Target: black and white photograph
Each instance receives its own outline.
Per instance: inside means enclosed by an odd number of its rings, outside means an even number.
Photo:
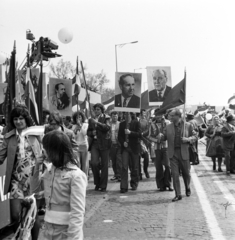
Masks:
[[[53,110],[59,111],[62,115],[67,116],[71,116],[72,112],[72,82],[67,80],[62,79],[50,78],[49,83],[49,105],[50,111],[55,111]]]
[[[142,74],[138,73],[137,73],[116,72],[115,75],[115,96],[114,100],[115,110],[119,111],[132,112],[140,112],[141,96],[141,86]]]
[[[166,98],[168,94],[172,88],[171,73],[171,68],[169,67],[147,67],[147,74],[148,88],[148,92],[149,106],[161,105]]]

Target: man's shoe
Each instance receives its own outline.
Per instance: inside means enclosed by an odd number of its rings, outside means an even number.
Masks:
[[[182,197],[183,196],[179,195],[177,196],[171,200],[173,201],[171,202],[175,202],[178,201],[182,199]]]
[[[235,174],[235,171],[233,169],[231,172],[230,170],[230,174]]]
[[[121,182],[121,177],[119,177],[117,178],[118,182]]]
[[[137,187],[135,186],[133,186],[131,190],[133,191],[137,190]]]
[[[165,188],[160,188],[160,191],[165,191],[167,189]]]
[[[190,188],[186,190],[186,195],[188,198],[191,194],[191,189]]]
[[[129,190],[128,189],[121,188],[120,193],[125,193]]]
[[[118,180],[116,176],[114,176],[109,180],[113,181],[117,181]]]
[[[101,191],[102,192],[106,192],[106,188],[101,188],[100,192]]]
[[[170,187],[168,187],[168,191],[174,191],[174,189]]]
[[[139,177],[139,180],[142,180],[142,173]]]
[[[218,172],[222,172],[224,171],[220,168],[218,168]]]
[[[228,171],[225,173],[229,176],[230,175],[230,171]]]
[[[147,170],[145,173],[146,178],[150,178],[150,176]]]
[[[95,191],[99,191],[99,186],[96,186],[95,189]]]

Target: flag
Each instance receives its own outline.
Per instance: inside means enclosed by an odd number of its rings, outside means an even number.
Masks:
[[[81,88],[81,82],[79,72],[79,61],[77,56],[76,65],[76,74],[72,80],[72,106],[78,105],[79,103],[78,98]]]
[[[235,110],[235,93],[233,96],[228,99],[229,108],[233,110]]]
[[[35,90],[32,83],[31,78],[31,72],[30,68],[27,68],[26,76],[25,80],[26,86],[25,92],[26,100],[26,105],[29,111],[32,118],[37,125],[39,125],[40,124],[39,119],[38,106],[36,100],[35,94]]]
[[[43,124],[43,115],[42,117],[43,113],[43,74],[41,70],[38,83],[37,88],[37,90],[35,98],[37,110],[36,109],[34,110],[38,112],[38,123],[39,125]]]
[[[184,79],[171,89],[159,110],[158,113],[163,113],[167,110],[181,105],[185,104],[186,98],[186,73],[185,71]]]
[[[6,124],[8,129],[12,126],[10,126],[10,120],[9,118],[12,108],[13,110],[15,98],[16,95],[15,92],[15,62],[16,48],[16,44],[14,41],[14,45],[12,53],[11,52],[10,65],[9,74],[7,74],[7,78],[6,79],[8,84],[4,102],[3,111],[5,115]]]
[[[89,106],[88,98],[87,96],[81,104],[80,103],[80,108],[84,113],[87,119],[90,117]]]
[[[114,96],[112,97],[108,100],[104,102],[103,101],[104,108],[105,106],[106,111],[112,111],[110,110],[114,109]]]

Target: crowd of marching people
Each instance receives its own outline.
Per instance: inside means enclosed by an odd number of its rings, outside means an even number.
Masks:
[[[120,185],[120,193],[126,193],[130,189],[136,192],[139,183],[144,177],[151,178],[148,169],[151,160],[156,168],[156,188],[160,191],[175,191],[175,196],[172,201],[178,201],[182,199],[180,176],[182,176],[185,187],[185,193],[188,198],[191,194],[190,181],[190,166],[199,164],[198,142],[206,138],[206,156],[211,157],[213,164],[213,170],[220,172],[225,171],[227,175],[235,174],[235,117],[228,111],[221,115],[214,113],[210,115],[210,119],[205,115],[188,114],[184,116],[178,108],[168,110],[166,114],[159,114],[158,108],[154,112],[154,116],[148,116],[147,111],[142,109],[140,113],[118,112],[114,110],[106,115],[104,106],[100,103],[93,105],[94,116],[87,119],[82,111],[75,112],[72,117],[67,116],[63,117],[59,112],[50,112],[46,110],[43,113],[44,128],[43,133],[39,134],[34,131],[24,131],[32,128],[34,124],[26,107],[22,105],[16,106],[11,112],[8,126],[0,129],[0,164],[7,163],[4,194],[10,193],[11,216],[14,223],[13,227],[16,234],[27,234],[31,231],[32,239],[38,239],[40,224],[37,212],[45,206],[45,218],[44,239],[69,239],[83,239],[83,229],[87,180],[92,171],[95,191],[106,192],[108,183],[108,171],[110,160],[112,164],[113,176],[110,180]],[[25,199],[30,198],[34,194],[37,206],[35,216],[28,228],[22,230],[20,215]],[[223,162],[226,166],[223,171]]]

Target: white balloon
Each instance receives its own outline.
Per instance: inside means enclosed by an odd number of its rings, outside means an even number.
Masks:
[[[208,121],[212,119],[213,115],[212,117],[212,114],[208,113],[206,115],[206,120],[208,120]]]
[[[72,41],[73,37],[73,35],[72,31],[67,28],[62,28],[58,33],[58,37],[61,42],[65,44],[66,44]]]
[[[0,51],[0,64],[1,64],[5,63],[6,59],[6,56],[2,53]]]

